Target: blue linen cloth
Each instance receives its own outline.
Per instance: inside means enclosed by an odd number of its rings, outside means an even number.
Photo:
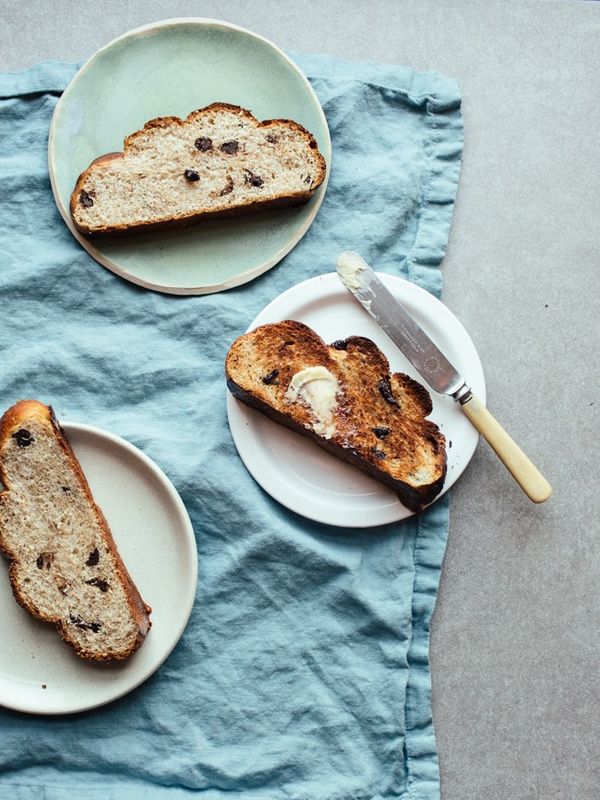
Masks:
[[[440,265],[448,237],[462,151],[460,96],[456,82],[437,73],[418,74],[404,67],[339,62],[329,57],[291,54],[310,79],[324,107],[333,139],[334,163],[326,199],[310,231],[282,263],[252,283],[218,295],[178,298],[140,290],[96,264],[71,236],[54,205],[47,172],[47,133],[54,105],[78,67],[63,63],[42,63],[20,74],[0,74],[0,404],[4,409],[21,397],[35,397],[53,404],[59,412],[119,434],[141,448],[166,471],[183,497],[197,535],[200,575],[195,609],[180,643],[159,671],[133,693],[103,708],[77,715],[42,718],[0,709],[0,798],[66,800],[80,797],[225,800],[234,796],[259,800],[434,800],[439,797],[439,779],[430,698],[428,636],[448,527],[447,495],[422,515],[397,524],[361,531],[325,527],[292,514],[260,490],[239,460],[227,427],[223,363],[228,346],[270,299],[301,280],[331,270],[339,250],[356,249],[379,269],[403,275],[440,296]]]

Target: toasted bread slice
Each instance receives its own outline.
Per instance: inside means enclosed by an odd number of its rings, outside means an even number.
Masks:
[[[248,111],[236,106],[223,103],[215,103],[191,113],[184,121],[177,117],[156,118],[125,139],[123,153],[110,153],[99,157],[79,176],[70,200],[70,213],[77,228],[86,235],[128,233],[189,224],[210,217],[235,214],[280,205],[297,205],[307,202],[324,179],[326,172],[325,162],[312,135],[298,123],[290,120],[269,120],[260,122]]]
[[[0,494],[0,547],[10,559],[9,574],[15,598],[28,612],[42,620],[56,624],[62,637],[82,658],[98,660],[124,659],[136,651],[144,640],[151,624],[149,617],[151,609],[142,600],[119,555],[106,520],[95,503],[80,466],[50,407],[36,401],[19,401],[7,411],[0,421],[0,480],[5,489]]]
[[[321,446],[397,492],[400,501],[410,510],[417,511],[433,501],[442,488],[446,472],[445,439],[438,427],[426,418],[432,411],[431,397],[425,388],[404,373],[390,374],[389,362],[372,340],[355,336],[326,345],[314,331],[300,322],[288,321],[264,325],[238,338],[230,348],[226,361],[227,384],[232,394],[248,405],[263,412],[279,423],[311,438]]]

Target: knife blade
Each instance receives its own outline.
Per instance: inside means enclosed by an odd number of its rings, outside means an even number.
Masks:
[[[553,488],[472,391],[463,377],[410,314],[388,289],[377,275],[358,253],[346,251],[339,255],[336,264],[337,273],[345,287],[361,304],[403,353],[427,383],[437,392],[454,398],[469,420],[490,445],[531,500],[537,503],[544,502],[551,494]]]

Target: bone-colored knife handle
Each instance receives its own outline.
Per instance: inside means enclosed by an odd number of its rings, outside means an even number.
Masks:
[[[522,489],[533,502],[541,503],[548,499],[552,492],[552,488],[536,467],[501,426],[485,406],[474,394],[461,407],[464,412],[474,426],[486,440],[510,472]]]

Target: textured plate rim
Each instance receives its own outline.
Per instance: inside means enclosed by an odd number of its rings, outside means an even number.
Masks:
[[[230,431],[238,453],[248,472],[267,494],[290,510],[310,520],[335,527],[361,529],[390,524],[410,518],[415,515],[399,503],[388,508],[397,510],[396,514],[384,514],[385,509],[381,510],[378,517],[370,522],[347,520],[341,522],[316,512],[311,513],[311,506],[300,508],[291,501],[284,491],[274,490],[253,462],[251,447],[246,448],[243,442],[244,428],[253,424],[247,420],[247,412],[251,411],[227,391],[227,412]],[[473,387],[482,401],[486,402],[486,388],[483,368],[475,345],[461,322],[443,302],[423,288],[399,276],[381,272],[377,274],[387,283],[391,282],[406,288],[417,297],[439,309],[452,323],[464,338],[464,343],[471,351],[469,356],[473,361],[473,374],[469,376]],[[269,317],[273,310],[299,293],[298,305],[310,302],[310,297],[302,299],[302,294],[312,292],[320,282],[322,291],[326,291],[330,282],[334,287],[338,280],[337,273],[327,273],[310,278],[287,289],[267,304],[257,315],[247,328],[247,332],[270,321]],[[465,463],[451,474],[447,473],[443,488],[431,505],[436,502],[455,484],[471,461],[479,441],[479,436],[473,428],[473,438],[461,447]],[[339,284],[341,293],[347,291]],[[428,389],[433,396],[435,391]]]
[[[179,607],[182,611],[180,621],[166,648],[161,651],[139,674],[133,669],[131,680],[114,692],[110,693],[98,700],[54,708],[50,708],[43,703],[29,702],[12,702],[6,696],[6,686],[10,679],[0,676],[0,707],[20,712],[50,716],[83,712],[106,705],[128,694],[143,683],[156,672],[172,652],[179,641],[189,621],[196,595],[198,575],[198,561],[195,535],[189,515],[181,497],[170,480],[160,467],[140,449],[123,438],[97,427],[88,424],[61,420],[61,425],[67,435],[80,433],[107,441],[113,446],[127,451],[145,465],[159,482],[172,504],[180,524],[191,573],[186,583],[188,590],[181,600]]]
[[[267,38],[245,28],[222,20],[199,17],[175,17],[144,25],[121,34],[99,49],[82,65],[63,92],[55,107],[50,125],[48,141],[48,165],[50,182],[56,206],[70,232],[79,243],[99,264],[128,281],[143,288],[163,293],[177,295],[203,295],[221,292],[249,282],[278,264],[299,242],[312,224],[324,199],[332,166],[332,150],[330,132],[324,112],[316,94],[303,72],[280,48]],[[248,35],[271,47],[298,75],[305,86],[321,120],[326,137],[324,156],[327,162],[326,176],[318,190],[309,216],[298,228],[285,245],[263,263],[231,278],[220,284],[205,286],[185,287],[171,286],[140,278],[117,264],[94,247],[93,243],[79,232],[72,222],[69,211],[63,204],[59,194],[55,174],[56,156],[55,147],[55,129],[61,109],[77,80],[94,65],[95,61],[107,50],[127,38],[142,36],[165,28],[184,24],[195,26],[217,26]]]

